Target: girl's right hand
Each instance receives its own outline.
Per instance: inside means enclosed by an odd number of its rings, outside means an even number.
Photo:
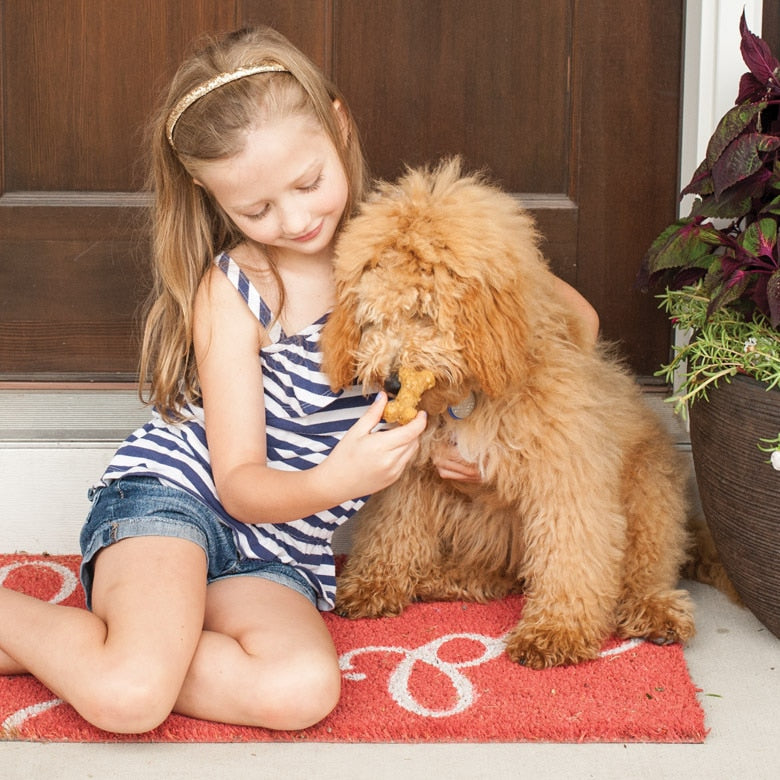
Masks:
[[[422,411],[408,424],[383,430],[374,430],[381,421],[387,398],[386,393],[379,393],[375,400],[362,416],[347,432],[322,465],[326,468],[336,490],[349,498],[355,498],[371,494],[388,486],[396,481],[419,448],[419,438],[425,429],[428,416]]]

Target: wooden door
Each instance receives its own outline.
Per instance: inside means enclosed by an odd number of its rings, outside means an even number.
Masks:
[[[683,0],[481,0],[245,0],[232,3],[202,0],[38,0],[34,3],[0,0],[2,35],[0,127],[0,381],[130,381],[135,378],[138,340],[137,312],[147,287],[142,154],[144,122],[191,40],[202,32],[232,29],[248,22],[274,25],[334,77],[357,115],[373,173],[387,179],[404,168],[458,152],[470,167],[486,168],[537,215],[554,271],[582,291],[599,311],[605,336],[619,339],[635,370],[649,376],[668,355],[669,328],[652,299],[632,289],[640,258],[656,233],[675,216],[676,202]]]

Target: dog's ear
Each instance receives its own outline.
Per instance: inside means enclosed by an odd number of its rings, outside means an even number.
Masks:
[[[354,382],[356,370],[355,354],[358,348],[360,339],[360,329],[357,323],[357,296],[353,294],[339,295],[337,304],[327,320],[321,335],[320,346],[323,353],[323,371],[329,379],[331,388],[334,392],[349,386]]]
[[[465,305],[458,315],[456,329],[458,341],[463,347],[465,361],[485,394],[495,398],[511,386],[521,383],[527,372],[525,347],[529,325],[524,313],[522,303],[510,289],[480,285],[466,299]]]

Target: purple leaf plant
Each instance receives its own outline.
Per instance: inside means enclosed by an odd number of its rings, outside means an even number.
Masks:
[[[670,225],[655,240],[643,259],[637,283],[644,289],[661,286],[674,290],[701,281],[703,290],[709,299],[708,314],[726,307],[749,319],[756,310],[768,316],[772,329],[780,328],[780,245],[778,241],[778,221],[780,217],[780,64],[765,41],[748,30],[743,11],[740,26],[742,56],[749,70],[741,77],[736,105],[723,116],[709,142],[705,157],[680,195],[695,195],[689,216]]]

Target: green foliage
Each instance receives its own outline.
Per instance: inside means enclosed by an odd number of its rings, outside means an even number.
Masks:
[[[689,215],[668,226],[654,241],[643,259],[638,281],[641,287],[665,287],[660,304],[677,327],[690,333],[688,342],[676,347],[672,360],[657,373],[672,385],[679,382],[673,402],[683,417],[691,404],[706,398],[710,389],[740,373],[752,377],[770,388],[780,387],[780,205],[780,64],[766,43],[748,30],[743,13],[740,25],[742,55],[749,69],[742,77],[735,107],[724,115],[711,138],[705,156],[682,195],[696,195]],[[770,464],[780,471],[780,436],[773,431],[758,447],[771,454]]]
[[[690,329],[691,337],[686,344],[677,347],[670,363],[662,367],[658,374],[671,383],[678,368],[685,366],[684,378],[674,398],[675,410],[684,414],[688,405],[707,397],[708,391],[722,380],[727,381],[738,373],[748,375],[765,384],[768,389],[780,386],[780,340],[765,315],[756,311],[749,320],[725,307],[709,314],[709,298],[700,283],[677,290],[668,289],[660,298],[662,307],[680,329]]]

